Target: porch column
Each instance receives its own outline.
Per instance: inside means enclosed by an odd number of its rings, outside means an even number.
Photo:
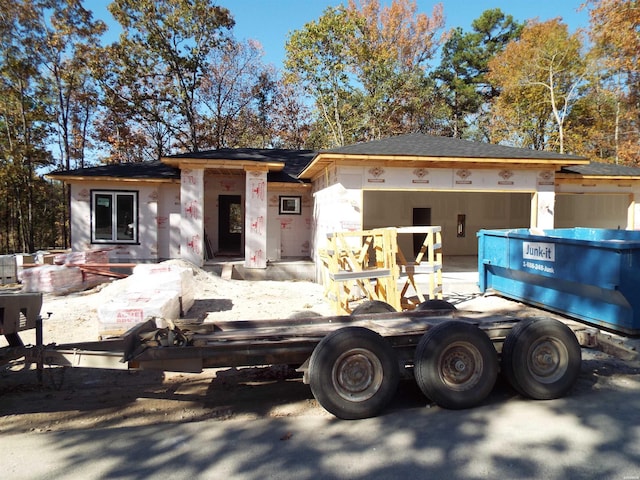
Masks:
[[[640,192],[635,192],[629,195],[629,201],[627,227],[628,230],[640,230]]]
[[[531,202],[531,228],[546,229],[554,229],[555,198],[555,191],[538,191],[533,194]]]
[[[244,264],[245,268],[266,268],[267,264],[266,256],[267,248],[267,170],[246,170],[245,213],[245,259]]]
[[[190,262],[199,267],[203,266],[204,260],[204,219],[203,210],[204,188],[204,169],[181,169],[181,176],[180,197],[181,201],[181,240],[180,257],[185,260]]]

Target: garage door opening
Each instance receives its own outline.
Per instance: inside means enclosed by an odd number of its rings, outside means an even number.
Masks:
[[[530,227],[531,193],[461,192],[440,192],[436,191],[418,192],[396,191],[365,191],[363,195],[363,228],[367,229],[394,226],[410,226],[428,224],[442,226],[443,255],[448,256],[477,255],[477,238],[475,234],[480,229],[524,228]],[[403,251],[415,251],[413,238],[399,240],[407,243],[400,246]],[[461,218],[464,218],[464,235],[459,235]]]

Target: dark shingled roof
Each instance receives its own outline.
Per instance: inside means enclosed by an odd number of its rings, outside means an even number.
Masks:
[[[104,177],[121,178],[144,179],[180,179],[180,170],[165,164],[159,161],[151,162],[125,163],[104,165],[64,171],[58,171],[52,172],[46,175],[55,178],[56,176],[73,177]]]
[[[298,161],[305,158],[307,163],[315,156],[315,152],[311,150],[271,149],[241,148],[223,148],[221,149],[209,150],[197,152],[178,154],[165,157],[172,159],[196,159],[229,160],[265,162],[282,162],[286,163]]]
[[[586,160],[585,157],[519,148],[463,140],[449,137],[435,136],[417,133],[400,135],[328,150],[324,150],[319,153],[330,153],[364,155],[422,156],[433,157],[519,159],[544,160]]]
[[[619,176],[640,176],[640,167],[633,167],[608,163],[592,162],[585,165],[578,165],[562,167],[561,172],[564,173],[571,173],[589,176],[610,176],[614,177]]]
[[[296,177],[315,156],[315,152],[310,150],[254,149],[220,149],[175,155],[166,157],[172,159],[198,159],[250,161],[269,163],[270,162],[279,162],[284,163],[283,171],[268,172],[267,182],[306,183]],[[180,179],[180,169],[158,161],[151,162],[111,164],[72,170],[52,172],[48,174],[51,178],[62,177],[92,177],[142,179]]]
[[[282,171],[276,172],[269,172],[267,178],[268,182],[281,182],[304,183],[296,177],[315,156],[317,152],[310,150],[270,149],[238,148],[236,149],[229,148],[211,150],[167,156],[168,159],[227,160],[236,161],[250,161],[266,163],[275,162],[280,162],[284,163],[284,167]]]

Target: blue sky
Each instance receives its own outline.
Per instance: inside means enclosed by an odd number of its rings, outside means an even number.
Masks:
[[[301,29],[307,22],[317,19],[328,6],[335,6],[348,1],[334,0],[218,0],[216,4],[229,8],[236,22],[234,34],[237,39],[254,39],[261,43],[265,52],[264,61],[281,68],[285,53],[284,46],[289,32]],[[491,8],[499,8],[519,21],[536,18],[542,21],[561,16],[572,32],[579,28],[587,28],[589,19],[587,10],[577,11],[584,0],[442,0],[445,16],[445,29],[460,27],[465,31],[469,31],[471,23],[484,11]],[[113,29],[113,21],[106,9],[107,2],[100,0],[86,0],[85,7],[92,10],[95,18],[101,18]],[[418,12],[430,14],[434,6],[437,2],[430,0],[417,0]],[[380,1],[385,5],[385,0]]]

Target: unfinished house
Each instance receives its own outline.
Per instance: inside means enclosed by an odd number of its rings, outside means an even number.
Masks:
[[[441,225],[444,255],[477,255],[476,232],[482,228],[554,228],[579,226],[605,228],[640,229],[640,168],[593,163],[582,157],[418,134],[408,134],[319,152],[271,149],[224,149],[168,156],[155,163],[110,165],[48,174],[71,185],[71,234],[73,251],[108,247],[112,261],[152,262],[179,257],[199,266],[226,258],[240,258],[244,270],[264,270],[286,259],[314,259],[331,232],[391,226]]]

